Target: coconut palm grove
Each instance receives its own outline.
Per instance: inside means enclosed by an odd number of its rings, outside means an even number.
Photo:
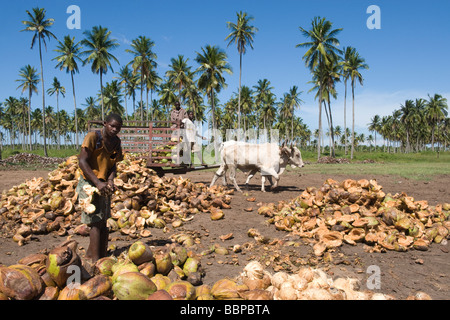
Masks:
[[[175,101],[179,101],[185,108],[193,111],[197,120],[220,130],[224,135],[226,129],[279,129],[281,140],[293,142],[305,150],[315,150],[319,159],[322,153],[334,157],[337,149],[345,156],[353,157],[355,149],[385,152],[415,152],[447,149],[450,141],[450,130],[447,99],[437,92],[424,97],[411,96],[407,101],[398,101],[398,107],[389,115],[377,115],[375,109],[370,123],[365,124],[369,134],[355,132],[355,116],[358,112],[358,103],[355,99],[355,91],[364,84],[364,76],[371,71],[370,64],[351,43],[341,43],[340,38],[347,31],[322,16],[311,17],[310,22],[298,26],[299,39],[304,39],[291,49],[298,52],[298,61],[311,76],[309,82],[302,87],[293,84],[282,96],[275,96],[270,79],[264,78],[252,84],[241,84],[241,76],[245,73],[246,53],[252,49],[259,31],[256,19],[248,12],[239,11],[222,24],[228,33],[223,42],[206,44],[197,50],[193,62],[181,54],[173,56],[170,60],[169,70],[163,73],[159,71],[157,50],[158,44],[149,34],[144,33],[133,39],[129,45],[122,45],[112,37],[108,26],[94,25],[83,31],[81,37],[53,33],[52,29],[57,23],[42,6],[23,11],[23,21],[18,21],[17,31],[29,34],[29,42],[22,44],[39,56],[39,64],[31,65],[26,62],[17,69],[17,91],[0,103],[1,148],[29,150],[44,150],[44,155],[48,156],[48,149],[79,148],[81,138],[86,134],[88,120],[101,120],[110,112],[118,113],[126,120],[167,120]],[[305,92],[313,92],[317,106],[317,126],[312,127],[304,124],[301,113]],[[89,96],[77,95],[77,85],[89,72],[98,76],[98,88],[93,88]],[[225,46],[239,53],[239,66],[230,66]],[[59,100],[66,96],[74,98],[71,113],[60,108]],[[226,75],[239,76],[239,86],[235,92],[227,86]],[[344,109],[334,110],[333,103],[338,94],[345,96]],[[217,94],[227,89],[230,93],[228,101],[220,101]],[[121,62],[114,55],[121,50],[128,54],[129,59]],[[55,70],[43,70],[43,63],[46,59],[54,64]],[[64,72],[70,75],[71,83],[62,83],[59,78]],[[334,125],[335,116],[342,117],[343,111],[344,125]],[[336,85],[339,81],[345,85],[345,92],[337,92]],[[105,81],[106,73],[114,73],[113,80]]]

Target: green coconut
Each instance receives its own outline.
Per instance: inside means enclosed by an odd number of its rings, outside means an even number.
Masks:
[[[173,267],[173,265],[169,252],[162,250],[155,253],[155,258],[156,268],[157,272],[166,275],[170,272]]]
[[[186,276],[189,276],[191,273],[199,271],[198,270],[198,269],[200,262],[199,260],[193,257],[189,257],[186,261],[183,266],[183,271]]]
[[[178,266],[182,266],[185,262],[187,258],[188,258],[186,249],[182,246],[177,245],[173,247],[169,253],[170,254],[173,265]]]
[[[118,262],[117,258],[113,256],[108,256],[110,257],[105,257],[100,259],[97,261],[95,266],[99,273],[104,275],[111,276],[113,275],[113,271],[112,270],[113,266]]]
[[[115,283],[118,277],[122,274],[124,274],[130,272],[139,272],[139,270],[137,266],[135,264],[131,263],[126,263],[121,265],[114,271],[114,272],[112,276],[112,282]]]
[[[128,251],[128,255],[131,260],[134,264],[139,265],[143,263],[148,262],[153,260],[153,254],[151,250],[148,246],[148,245],[141,241],[135,241],[130,247]]]
[[[112,287],[114,294],[118,300],[143,300],[147,299],[150,295],[157,291],[156,285],[145,275],[139,272],[129,272],[118,275]]]

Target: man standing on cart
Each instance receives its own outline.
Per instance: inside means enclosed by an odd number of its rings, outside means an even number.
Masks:
[[[176,129],[182,129],[184,128],[184,124],[182,121],[183,119],[188,118],[188,115],[185,109],[181,107],[180,102],[176,100],[175,104],[175,108],[171,111],[170,120],[176,124],[173,124],[171,128]]]

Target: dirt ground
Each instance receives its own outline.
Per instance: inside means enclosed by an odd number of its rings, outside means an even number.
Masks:
[[[206,254],[201,257],[201,264],[205,272],[203,283],[212,284],[221,278],[237,276],[248,262],[256,259],[263,263],[271,273],[274,269],[294,272],[304,264],[324,268],[332,278],[343,276],[360,279],[360,290],[372,289],[374,291],[392,295],[398,299],[403,299],[421,290],[435,299],[450,300],[450,245],[432,244],[427,251],[410,250],[406,252],[389,251],[385,253],[369,253],[364,251],[362,243],[355,246],[344,244],[331,253],[332,260],[327,262],[314,257],[312,244],[303,239],[292,237],[289,233],[276,230],[274,226],[266,223],[266,218],[257,214],[257,202],[268,203],[283,200],[288,201],[297,196],[307,187],[320,187],[328,177],[340,181],[348,178],[357,179],[375,179],[382,186],[384,192],[393,194],[403,192],[417,200],[428,200],[430,206],[450,201],[448,189],[450,174],[438,177],[429,182],[412,180],[391,176],[366,176],[362,174],[350,176],[310,174],[303,174],[300,168],[282,174],[279,190],[262,193],[260,189],[260,175],[254,177],[247,192],[243,194],[235,192],[231,204],[231,209],[224,210],[225,216],[223,220],[211,221],[209,214],[197,214],[193,219],[177,229],[172,229],[165,233],[160,229],[151,229],[152,235],[145,240],[149,245],[157,247],[167,244],[171,235],[183,232],[193,234],[198,239],[194,251],[199,254],[216,244],[230,249],[235,245],[240,245],[244,249],[238,253],[231,252],[227,255]],[[33,241],[21,247],[10,239],[0,238],[0,264],[10,265],[30,253],[36,253],[46,248],[50,249],[64,241],[66,238],[51,234],[38,236],[39,241]],[[48,171],[0,171],[0,192],[33,177],[47,177]],[[209,184],[213,176],[213,171],[207,170],[188,173],[182,176],[193,181]],[[113,232],[110,236],[110,243],[117,246],[117,252],[126,249],[133,241]],[[249,228],[255,228],[264,236],[270,240],[264,244],[259,243],[247,235]],[[379,288],[371,287],[374,267],[381,273]],[[82,250],[88,247],[88,237],[74,236]],[[245,177],[241,172],[238,176],[238,182],[242,187]],[[221,240],[220,236],[231,234],[228,240]],[[255,203],[246,200],[250,197],[256,197]],[[252,212],[244,211],[250,207],[254,208]]]

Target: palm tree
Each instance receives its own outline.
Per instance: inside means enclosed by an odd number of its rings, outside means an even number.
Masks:
[[[308,31],[301,27],[299,28],[303,35],[311,41],[302,43],[295,46],[298,47],[303,47],[308,49],[303,58],[307,67],[308,67],[312,73],[317,67],[322,69],[333,61],[338,61],[338,56],[337,54],[342,52],[336,47],[339,45],[339,41],[336,37],[342,30],[342,28],[332,30],[332,23],[324,18],[315,17],[312,22],[311,30]],[[325,86],[324,82],[320,82],[318,95],[319,99],[319,137],[317,141],[318,159],[320,158],[320,138],[322,134],[321,114],[323,94],[322,92]]]
[[[249,24],[253,19],[253,17],[247,15],[247,13],[240,11],[242,12],[237,13],[237,23],[227,22],[227,27],[232,31],[225,39],[225,41],[229,39],[228,47],[232,42],[236,43],[237,47],[240,57],[240,64],[239,87],[238,110],[238,129],[240,129],[241,119],[241,109],[240,111],[241,103],[241,87],[242,65],[242,57],[246,52],[246,48],[248,44],[253,50],[253,37],[258,30],[257,28]]]
[[[436,94],[432,97],[428,94],[429,99],[425,111],[425,115],[429,122],[431,126],[431,132],[432,138],[431,142],[432,150],[433,152],[434,150],[435,131],[440,121],[444,120],[448,113],[447,111],[448,107],[447,103],[447,99],[442,97],[440,94]]]
[[[411,134],[410,132],[413,122],[414,110],[415,106],[414,105],[414,101],[409,99],[410,100],[406,100],[404,104],[400,107],[401,114],[401,118],[400,119],[402,122],[404,126],[406,133],[406,152],[409,153],[410,151],[410,138]]]
[[[214,130],[216,126],[214,98],[215,93],[219,93],[222,88],[226,87],[224,72],[232,74],[231,66],[227,63],[227,56],[224,51],[215,46],[206,45],[206,47],[201,49],[203,53],[197,53],[195,60],[200,65],[195,72],[199,74],[198,85],[199,89],[204,90],[209,98],[211,103],[213,126]]]
[[[85,118],[90,119],[99,119],[101,116],[101,109],[96,105],[96,101],[94,97],[90,96],[90,97],[85,98],[85,102],[84,106],[86,107],[84,111],[85,115]]]
[[[204,101],[200,91],[194,81],[191,81],[188,86],[184,89],[184,94],[183,94],[186,99],[186,102],[190,109],[194,112],[194,116],[196,120],[201,120],[205,117],[204,116],[201,106],[203,105]],[[191,74],[190,77],[193,78],[193,74]]]
[[[274,88],[270,86],[270,82],[267,78],[262,80],[258,80],[258,81],[257,85],[253,86],[255,95],[255,103],[257,110],[258,115],[260,119],[261,119],[265,104],[268,100],[268,97],[272,94],[271,90]],[[263,126],[265,130],[265,124],[265,117],[263,117]]]
[[[170,113],[169,106],[173,105],[177,100],[174,85],[170,82],[166,82],[161,84],[160,89],[159,96],[160,94],[160,101],[161,105],[165,106],[167,115],[171,114]]]
[[[50,39],[50,37],[57,39],[53,33],[48,30],[53,25],[54,21],[52,18],[46,19],[45,15],[47,11],[43,8],[39,8],[37,7],[32,9],[32,13],[26,9],[26,11],[31,21],[21,21],[27,27],[20,31],[26,31],[34,33],[31,44],[31,48],[32,50],[36,40],[36,36],[38,39],[41,74],[42,94],[42,110],[43,122],[42,120],[44,139],[44,154],[46,157],[48,156],[46,144],[45,133],[46,129],[45,128],[45,89],[44,82],[42,58],[41,41],[42,41],[46,49],[46,38]]]
[[[60,67],[59,68],[61,71],[65,69],[66,73],[70,73],[71,77],[74,103],[75,131],[76,147],[77,149],[79,145],[78,134],[78,123],[76,99],[74,77],[75,72],[79,72],[77,61],[82,62],[81,58],[79,57],[81,50],[80,42],[75,43],[75,38],[68,35],[64,37],[64,42],[59,42],[57,48],[55,52],[61,54],[52,60],[58,61],[56,68]],[[59,112],[59,109],[56,111]]]
[[[366,64],[364,59],[355,51],[349,56],[348,67],[348,73],[351,80],[352,94],[352,138],[351,155],[351,159],[353,159],[355,133],[354,135],[355,115],[355,98],[354,94],[356,82],[357,79],[361,86],[363,85],[363,78],[359,70],[362,69],[369,69],[368,65]]]
[[[122,100],[122,96],[120,92],[120,85],[119,85],[117,80],[112,80],[112,81],[106,84],[103,95],[105,110],[106,113],[111,113],[109,112],[120,114],[118,115],[123,115],[124,111],[124,109],[122,105],[121,104]]]
[[[349,46],[343,49],[344,53],[343,61],[341,63],[344,82],[345,91],[344,94],[344,131],[345,135],[347,133],[346,118],[346,110],[347,88],[347,81],[350,75],[349,70],[349,63],[350,57],[354,55],[356,51],[356,49],[352,47]],[[346,156],[348,152],[347,143],[347,137],[346,135],[344,142],[345,140],[345,154]]]
[[[189,59],[184,59],[184,55],[178,55],[177,58],[172,58],[169,67],[170,68],[165,75],[168,79],[168,81],[173,83],[178,89],[178,101],[182,104],[182,89],[188,87],[191,82],[194,82],[191,78],[191,67],[187,63]]]
[[[162,81],[161,77],[159,77],[156,71],[157,70],[151,69],[145,78],[146,95],[147,107],[147,120],[149,120],[150,108],[148,102],[148,94],[150,90],[150,100],[153,100],[153,91],[156,91],[158,87],[161,83]]]
[[[37,70],[33,67],[29,65],[24,66],[26,67],[21,68],[19,74],[23,78],[16,80],[21,84],[17,87],[22,89],[22,93],[28,90],[28,104],[29,102],[28,111],[28,127],[29,141],[29,145],[30,151],[32,147],[31,144],[31,99],[33,91],[37,94],[38,90],[37,89],[37,85],[40,81],[37,74]]]
[[[126,49],[125,51],[134,55],[134,57],[131,63],[133,70],[133,75],[136,75],[139,70],[140,75],[141,93],[141,106],[143,102],[144,78],[149,76],[150,70],[154,67],[156,67],[156,63],[155,61],[157,58],[156,54],[152,51],[152,47],[156,44],[148,38],[144,36],[140,36],[136,39],[132,40],[132,45],[131,43],[132,50]],[[141,119],[143,122],[143,108],[141,108]]]
[[[379,115],[374,115],[376,116],[372,117],[371,122],[368,129],[373,132],[375,132],[374,133],[375,151],[376,149],[377,144],[376,140],[376,136],[377,132],[379,132],[381,124],[381,119]]]
[[[244,131],[248,130],[249,126],[249,123],[253,108],[254,104],[253,97],[252,98],[253,93],[251,89],[247,86],[243,85],[241,89],[241,109],[243,117],[243,125]]]
[[[128,120],[128,116],[127,101],[128,92],[127,88],[131,78],[132,78],[132,74],[130,68],[129,70],[128,65],[126,65],[119,70],[117,79],[119,79],[119,85],[121,85],[124,93],[125,110],[125,114],[126,120]]]
[[[291,141],[293,141],[293,134],[294,120],[294,116],[295,110],[300,108],[300,104],[304,102],[299,98],[299,96],[302,92],[303,91],[298,92],[298,87],[294,85],[294,86],[289,89],[289,94],[288,92],[289,98],[288,104],[289,110],[290,115],[291,113]]]
[[[92,62],[91,69],[92,72],[100,75],[100,92],[103,96],[103,83],[102,78],[104,73],[105,75],[110,67],[113,72],[110,60],[114,60],[116,63],[120,64],[116,57],[112,55],[109,51],[119,46],[116,40],[110,38],[111,31],[100,26],[94,26],[91,31],[85,31],[83,34],[87,37],[81,41],[82,45],[89,49],[80,54],[87,56],[82,65]],[[105,114],[104,110],[103,97],[101,98],[102,104],[102,120],[104,120]]]
[[[47,93],[51,96],[56,93],[57,107],[57,113],[59,116],[59,94],[61,94],[64,98],[66,92],[65,87],[63,87],[57,78],[58,77],[54,77],[52,85],[52,87],[47,90]],[[57,141],[58,145],[57,146],[59,150],[60,148],[60,132],[61,134],[60,127],[60,120],[58,115],[57,120],[57,129],[58,139]]]

